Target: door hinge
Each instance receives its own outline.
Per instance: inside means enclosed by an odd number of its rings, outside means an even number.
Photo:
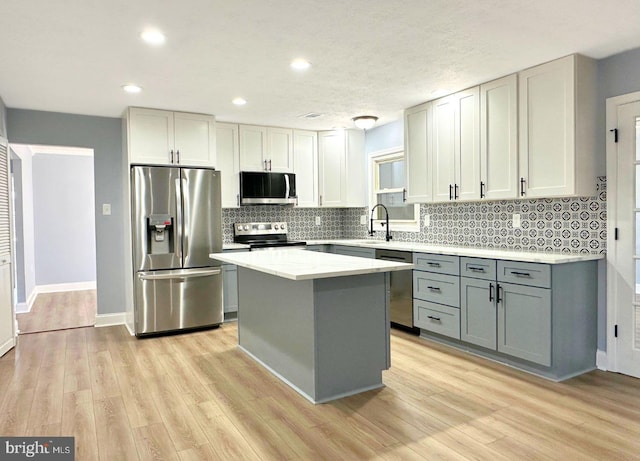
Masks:
[[[616,337],[617,339],[618,335],[618,325],[615,325],[614,328],[614,337]]]
[[[608,131],[615,133],[614,134],[614,142],[617,143],[618,143],[618,130],[619,129],[615,128]]]
[[[616,227],[614,230],[614,240],[618,240],[619,238],[619,228]]]

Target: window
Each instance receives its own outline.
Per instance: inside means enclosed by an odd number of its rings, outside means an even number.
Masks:
[[[397,230],[419,232],[419,204],[410,204],[405,202],[406,193],[405,182],[405,165],[404,152],[396,148],[391,151],[378,152],[371,155],[371,185],[370,208],[379,203],[384,205],[389,212],[390,230]],[[385,221],[385,213],[383,207],[377,207],[374,213],[375,228],[380,229],[379,224]]]

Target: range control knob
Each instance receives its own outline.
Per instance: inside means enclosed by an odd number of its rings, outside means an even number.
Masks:
[[[244,228],[245,231],[248,231],[249,230],[249,226],[247,225],[245,225]]]
[[[277,224],[275,224],[274,227],[275,230],[278,230],[279,229],[279,225]]]
[[[282,223],[281,225],[281,229],[284,230],[285,230],[285,223]]]

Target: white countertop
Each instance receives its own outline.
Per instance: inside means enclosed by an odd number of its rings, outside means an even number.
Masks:
[[[237,243],[224,243],[223,246],[223,251],[226,250],[247,250],[250,248],[249,245]]]
[[[411,269],[413,269],[414,265],[410,264],[388,261],[308,251],[301,249],[284,249],[278,250],[222,253],[215,253],[208,255],[213,259],[292,280],[305,280],[346,276]]]
[[[399,242],[379,240],[336,240],[306,240],[307,245],[322,244],[353,246],[364,248],[396,250],[437,254],[506,260],[550,264],[558,264],[605,259],[605,254],[552,253],[519,251],[490,248],[461,247],[426,244],[411,242]]]

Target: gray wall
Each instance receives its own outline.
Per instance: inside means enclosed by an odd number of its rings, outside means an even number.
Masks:
[[[125,286],[124,261],[125,247],[122,217],[124,201],[123,183],[124,159],[122,148],[122,119],[15,109],[7,110],[7,128],[9,141],[15,143],[66,146],[92,148],[94,152],[95,213],[96,217],[96,267],[98,314],[125,312]],[[113,215],[105,216],[101,215],[102,203],[111,203]]]
[[[96,281],[95,227],[93,160],[92,156],[36,154],[33,159],[34,237],[36,260],[36,285],[45,285]]]
[[[0,136],[7,138],[6,117],[6,107],[1,97],[0,98]]]

